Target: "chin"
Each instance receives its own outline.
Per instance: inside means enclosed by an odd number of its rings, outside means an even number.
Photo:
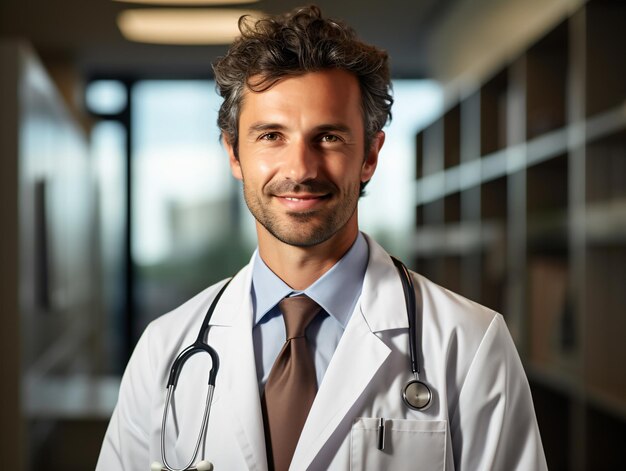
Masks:
[[[270,227],[266,227],[272,236],[285,244],[297,247],[303,247],[303,248],[316,246],[329,240],[338,233],[341,228],[315,227],[307,227],[305,232],[295,224],[290,224],[291,227],[278,228]]]

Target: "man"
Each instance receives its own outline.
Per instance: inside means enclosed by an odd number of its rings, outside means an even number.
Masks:
[[[401,278],[388,253],[358,229],[357,200],[374,173],[392,103],[386,53],[357,41],[354,32],[342,23],[323,18],[315,6],[285,15],[241,24],[242,35],[214,68],[219,91],[224,99],[218,120],[234,177],[242,181],[245,200],[256,221],[258,248],[249,265],[237,274],[219,297],[224,282],[212,286],[179,308],[153,322],[141,338],[124,375],[118,403],[105,438],[97,469],[146,470],[163,455],[173,469],[203,460],[197,468],[224,470],[307,469],[542,470],[546,466],[527,380],[502,317],[411,273],[418,305],[420,377],[433,391],[428,409],[409,408],[402,395],[403,386],[414,377],[409,364],[409,318]],[[206,380],[211,364],[207,355],[197,355],[185,365],[169,409],[166,430],[161,429],[170,366],[181,350],[195,341],[208,306],[216,301],[205,340],[215,351],[219,366],[207,429],[202,428]],[[165,463],[154,463],[153,469],[168,469]]]

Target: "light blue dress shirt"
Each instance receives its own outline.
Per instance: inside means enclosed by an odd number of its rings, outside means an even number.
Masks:
[[[254,318],[253,339],[257,374],[260,390],[264,387],[274,362],[285,341],[286,334],[283,318],[277,305],[282,298],[303,293],[318,303],[325,310],[314,319],[307,329],[306,334],[315,364],[318,387],[320,384],[332,357],[360,296],[369,256],[368,244],[360,232],[357,238],[347,253],[326,273],[303,291],[296,291],[291,288],[267,267],[257,251],[254,256],[251,292]]]

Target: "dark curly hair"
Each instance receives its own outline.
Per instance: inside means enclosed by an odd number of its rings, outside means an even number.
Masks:
[[[268,89],[280,79],[286,76],[296,76],[311,72],[329,69],[342,69],[355,75],[360,83],[366,150],[370,145],[373,138],[391,118],[392,97],[387,53],[358,39],[354,30],[343,22],[322,17],[321,11],[316,5],[296,9],[287,14],[255,20],[247,16],[241,17],[239,21],[241,36],[236,39],[225,56],[218,59],[213,65],[218,92],[224,99],[218,114],[218,125],[223,135],[238,155],[238,123],[243,95],[246,87],[255,92],[261,92]]]

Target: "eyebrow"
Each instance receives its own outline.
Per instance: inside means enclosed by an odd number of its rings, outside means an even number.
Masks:
[[[285,125],[276,123],[265,123],[259,122],[261,123],[255,123],[248,127],[248,132],[247,134],[249,138],[256,134],[261,132],[268,131],[283,131],[288,128]]]
[[[321,125],[315,128],[317,132],[338,132],[350,135],[352,135],[351,129],[347,126],[340,123],[331,123],[329,124]]]
[[[256,133],[266,131],[283,131],[287,129],[287,126],[277,123],[267,123],[259,122],[251,125],[248,129],[247,135],[250,136]],[[333,132],[338,132],[346,134],[350,136],[352,135],[351,129],[346,125],[338,123],[321,124],[313,129],[316,133]]]

